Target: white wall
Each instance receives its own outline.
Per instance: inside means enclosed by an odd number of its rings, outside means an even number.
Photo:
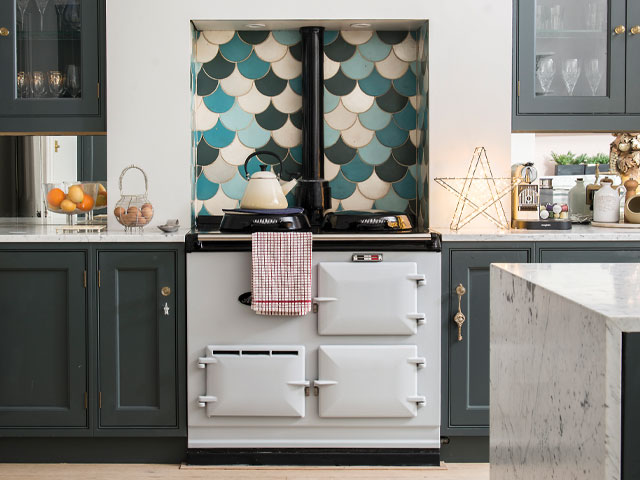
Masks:
[[[107,0],[108,180],[110,211],[118,199],[117,180],[122,169],[133,162],[147,171],[150,183],[150,199],[155,207],[154,225],[170,218],[178,218],[184,226],[190,223],[190,115],[189,66],[191,46],[189,19],[233,20],[306,19],[430,19],[430,110],[429,119],[431,192],[430,197],[430,222],[432,227],[449,226],[456,199],[432,181],[433,177],[465,175],[475,146],[486,146],[495,176],[508,176],[510,171],[511,65],[511,0],[408,0],[378,1],[365,0],[306,2],[289,0],[220,2],[209,0],[170,1],[146,0]],[[116,228],[116,221],[110,214],[109,227]],[[483,225],[484,219],[476,219],[474,225]],[[508,213],[510,199],[503,201]]]

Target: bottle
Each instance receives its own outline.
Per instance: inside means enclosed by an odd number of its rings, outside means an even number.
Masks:
[[[586,202],[586,187],[583,178],[577,178],[576,183],[569,192],[569,216],[574,221],[581,221],[586,219],[584,218],[580,219],[580,217],[589,216],[589,208]]]
[[[620,219],[620,186],[613,187],[613,181],[609,178],[604,178],[601,182],[601,188],[595,192],[593,200],[593,222],[610,223],[618,223]]]

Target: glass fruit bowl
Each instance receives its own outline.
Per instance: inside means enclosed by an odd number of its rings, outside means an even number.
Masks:
[[[51,212],[67,215],[67,223],[72,224],[74,219],[73,215],[82,214],[88,214],[94,209],[99,189],[99,184],[95,182],[62,182],[60,183],[47,183],[43,184],[44,196],[47,210]]]

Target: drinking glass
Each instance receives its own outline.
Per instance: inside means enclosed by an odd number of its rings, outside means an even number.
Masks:
[[[40,28],[41,32],[43,30],[43,26],[44,14],[46,10],[49,0],[35,0],[36,2],[37,7],[40,14]]]
[[[26,92],[28,84],[28,76],[22,71],[17,73],[16,83],[17,91],[16,93],[18,97],[22,97],[26,96]]]
[[[588,60],[585,67],[585,71],[586,77],[592,92],[593,96],[595,96],[601,81],[603,73],[599,60],[597,58],[593,58]]]
[[[16,4],[18,9],[21,16],[21,25],[24,31],[24,15],[28,6],[30,0],[16,0]]]
[[[49,89],[51,93],[54,97],[59,97],[64,87],[63,80],[64,82],[63,75],[58,71],[48,71],[48,81]]]
[[[573,96],[573,92],[581,73],[581,68],[579,60],[575,58],[571,58],[573,59],[568,59],[563,62],[562,73],[562,77],[564,81],[569,96]]]
[[[64,10],[66,6],[67,2],[67,0],[54,0],[54,6],[56,13],[57,17],[57,21],[58,31],[61,32],[62,30],[63,18]]]
[[[536,72],[537,77],[543,92],[546,94],[549,92],[555,73],[555,64],[553,58],[543,58],[538,62],[538,66]]]
[[[562,30],[564,23],[562,5],[555,5],[550,8],[550,29],[556,31]]]
[[[81,87],[78,69],[79,68],[75,65],[72,64],[67,66],[65,79],[64,80],[64,84],[66,91],[71,97],[75,98],[79,96],[81,91]]]
[[[34,71],[31,75],[31,80],[30,84],[32,93],[34,97],[41,97],[45,94],[46,90],[46,83],[44,74],[40,71]]]

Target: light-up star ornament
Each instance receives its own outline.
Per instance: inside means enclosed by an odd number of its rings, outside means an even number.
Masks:
[[[501,201],[522,180],[502,177],[493,177],[487,155],[484,147],[476,147],[467,174],[466,178],[451,178],[445,177],[435,178],[436,182],[458,198],[457,204],[450,227],[455,232],[480,215],[488,219],[500,228],[509,229],[509,223]]]

